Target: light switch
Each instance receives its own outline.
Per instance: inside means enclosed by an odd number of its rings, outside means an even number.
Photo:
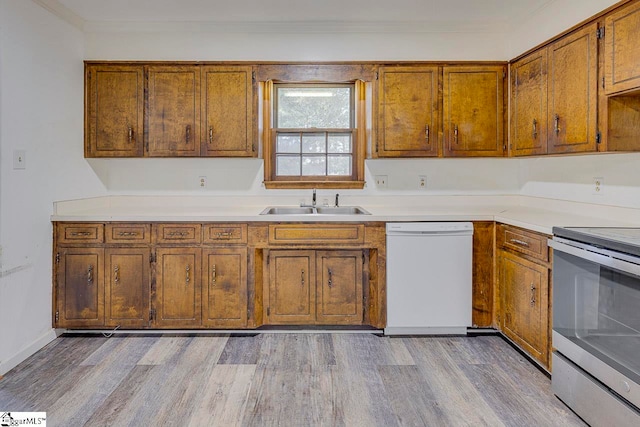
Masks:
[[[13,168],[14,170],[21,169],[26,169],[26,151],[24,150],[14,150],[13,155]]]

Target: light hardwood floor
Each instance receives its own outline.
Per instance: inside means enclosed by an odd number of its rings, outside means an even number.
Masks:
[[[0,411],[46,411],[49,426],[364,426],[584,426],[583,422],[552,395],[549,379],[498,336],[388,338],[368,334],[272,333],[248,336],[115,336],[111,338],[66,336],[57,339],[7,374],[0,382]]]

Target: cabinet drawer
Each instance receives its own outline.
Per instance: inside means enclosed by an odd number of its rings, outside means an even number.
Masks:
[[[150,243],[150,224],[106,224],[105,237],[106,243]]]
[[[516,251],[546,262],[549,260],[549,251],[547,241],[549,236],[506,225],[500,224],[497,230],[497,243],[499,247]]]
[[[201,243],[201,224],[158,224],[156,227],[156,243],[173,243],[186,244]]]
[[[73,224],[71,223],[62,223],[58,225],[58,243],[103,243],[104,239],[104,224],[94,223]]]
[[[342,243],[347,244],[360,244],[364,242],[364,225],[360,224],[311,225],[307,224],[277,224],[273,225],[269,225],[269,243],[276,244],[312,244],[316,245]]]
[[[247,224],[204,224],[204,232],[203,243],[224,243],[247,244]]]

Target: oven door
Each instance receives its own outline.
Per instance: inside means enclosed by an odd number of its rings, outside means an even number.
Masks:
[[[553,345],[557,351],[635,406],[640,408],[640,267],[639,260],[633,257],[554,237],[550,244],[554,250],[553,261]]]

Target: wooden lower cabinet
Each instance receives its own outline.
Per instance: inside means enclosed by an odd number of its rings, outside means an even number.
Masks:
[[[209,248],[203,249],[202,288],[202,322],[203,326],[215,328],[247,328],[247,247],[238,248]]]
[[[150,248],[105,248],[105,325],[111,327],[139,328],[148,326],[150,305],[149,295],[150,265]]]
[[[363,252],[359,250],[270,250],[267,256],[268,274],[265,293],[268,297],[266,304],[266,323],[274,325],[305,324],[363,325]]]
[[[98,327],[103,326],[105,321],[104,312],[104,249],[91,247],[87,248],[65,248],[56,254],[57,274],[57,303],[55,319],[55,326],[67,328],[80,327]]]
[[[184,247],[186,248],[157,248],[156,253],[156,269],[155,326],[162,328],[176,328],[200,326],[201,322],[201,248]]]
[[[518,255],[500,249],[498,253],[498,279],[501,296],[501,319],[500,326],[504,334],[537,360],[544,366],[549,365],[549,271],[548,267],[528,260]]]

